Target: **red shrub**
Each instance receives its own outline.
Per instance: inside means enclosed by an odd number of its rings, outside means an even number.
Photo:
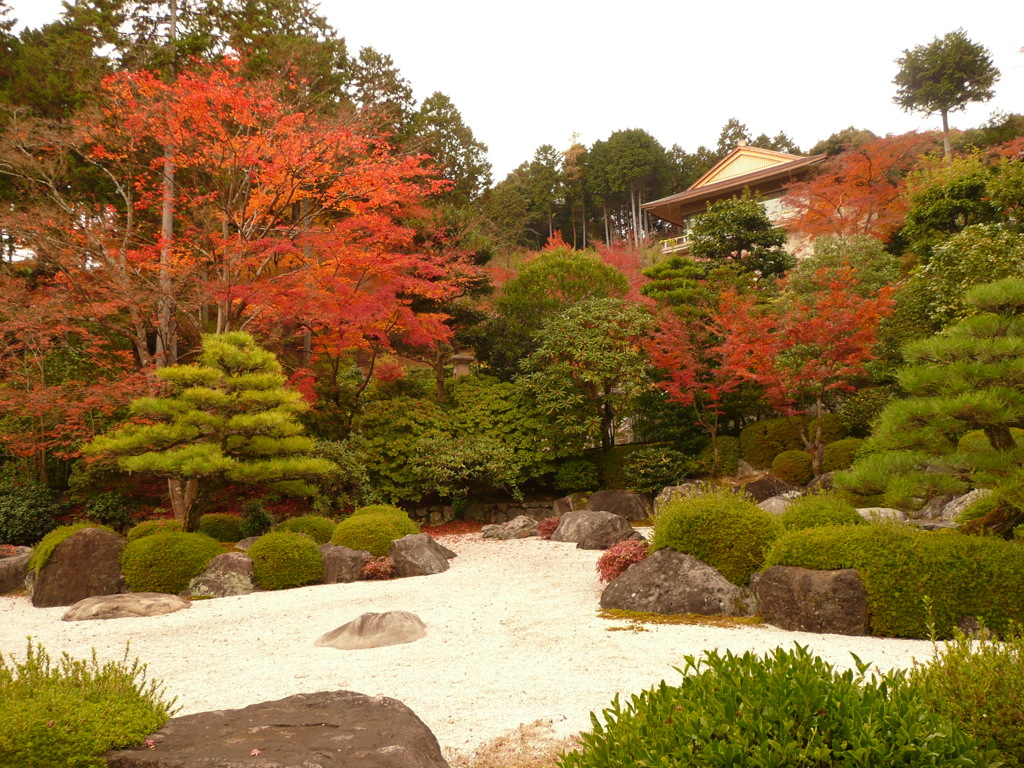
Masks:
[[[549,517],[538,522],[538,535],[544,539],[550,539],[552,535],[557,528],[561,521],[561,517]]]
[[[362,580],[388,580],[394,578],[395,574],[395,564],[390,556],[385,556],[381,557],[373,557],[364,564],[361,576]]]
[[[645,559],[649,553],[648,541],[627,540],[614,545],[602,554],[597,563],[596,568],[599,574],[601,582],[610,582],[625,572],[628,567]]]

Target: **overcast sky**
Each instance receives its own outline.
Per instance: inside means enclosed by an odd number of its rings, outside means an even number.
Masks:
[[[1024,3],[1020,0],[861,0],[846,4],[820,0],[728,1],[566,2],[562,0],[516,0],[486,3],[467,0],[391,0],[364,2],[324,0],[320,7],[354,52],[367,45],[391,56],[420,101],[436,90],[449,95],[478,139],[488,145],[496,181],[529,158],[542,143],[566,149],[575,135],[587,146],[619,129],[643,128],[667,147],[677,144],[687,151],[713,144],[726,120],[736,116],[753,134],[787,132],[803,150],[850,124],[882,134],[940,127],[940,118],[904,114],[892,101],[896,58],[905,50],[962,26],[971,39],[987,47],[1002,74],[993,100],[950,116],[953,127],[973,127],[986,121],[994,111],[1024,113]],[[38,26],[59,16],[60,0],[11,0],[15,16],[25,25]]]

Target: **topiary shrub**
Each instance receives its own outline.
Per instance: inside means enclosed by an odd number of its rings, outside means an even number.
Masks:
[[[644,493],[656,494],[666,487],[680,484],[693,473],[697,465],[696,461],[680,452],[670,448],[657,446],[650,446],[633,451],[624,462],[623,471],[627,488]]]
[[[690,497],[678,497],[672,500],[656,515],[650,548],[652,552],[668,547],[683,553],[692,555],[715,568],[729,581],[740,586],[747,586],[752,574],[762,568],[766,551],[783,532],[782,526],[774,515],[761,509],[755,504],[725,489]]]
[[[243,519],[238,515],[223,513],[211,513],[202,515],[199,521],[198,532],[206,535],[220,542],[237,542],[244,538],[243,531]]]
[[[818,493],[800,497],[793,501],[778,518],[786,530],[801,530],[813,527],[866,524],[866,522],[851,504],[836,493]]]
[[[277,590],[302,586],[320,581],[324,574],[323,559],[315,541],[303,533],[284,531],[275,531],[262,536],[253,543],[248,552],[253,562],[253,579],[255,584],[263,590]]]
[[[931,622],[939,637],[950,637],[959,620],[975,616],[999,633],[1008,632],[1013,622],[1024,625],[1024,547],[995,537],[968,536],[956,533],[942,535],[897,525],[873,524],[811,528],[789,532],[779,538],[767,555],[764,566],[785,565],[820,570],[856,568],[866,588],[872,634],[895,637],[927,638]]]
[[[241,533],[244,538],[262,535],[271,530],[274,524],[273,518],[266,509],[261,499],[250,499],[243,504]]]
[[[406,514],[400,517],[395,514],[372,514],[354,515],[338,523],[332,536],[331,543],[336,546],[343,546],[356,550],[365,550],[376,556],[381,557],[388,554],[391,542],[407,535],[419,533],[419,528]]]
[[[365,562],[361,574],[361,580],[388,580],[395,577],[395,564],[393,560],[390,556],[383,556],[379,557],[374,557]]]
[[[859,438],[845,438],[825,445],[822,463],[822,472],[831,472],[845,470],[852,466],[853,462],[862,446],[864,441]]]
[[[127,585],[133,592],[155,592],[177,594],[185,590],[191,579],[201,573],[211,559],[223,552],[219,543],[206,535],[195,533],[167,532],[152,534],[128,543],[120,558]]]
[[[58,527],[51,531],[36,545],[28,562],[27,567],[38,572],[49,560],[53,552],[59,544],[66,540],[79,531],[88,528],[96,527],[111,530],[105,526],[99,526],[93,523],[81,522],[70,525]]]
[[[700,474],[721,477],[737,475],[741,455],[740,442],[738,438],[727,435],[717,437],[718,449],[718,460],[716,464],[714,456],[714,446],[710,444],[704,447],[698,455],[696,460],[695,473]]]
[[[700,659],[686,656],[682,682],[676,687],[663,682],[620,705],[618,696],[599,718],[593,716],[594,730],[580,734],[580,748],[559,758],[559,768],[608,768],[612,766],[689,766],[741,768],[800,766],[987,766],[993,757],[950,721],[929,710],[918,690],[901,671],[868,674],[869,664],[857,662],[857,669],[840,672],[799,645],[792,650],[779,648],[762,658],[749,652],[741,656],[711,650]]]
[[[33,546],[56,526],[55,516],[57,509],[52,492],[40,484],[32,482],[3,482],[0,486],[0,543],[25,546]]]
[[[117,533],[122,533],[130,528],[132,524],[131,512],[125,497],[115,491],[110,491],[92,497],[84,504],[84,512],[87,517],[105,526],[109,527]]]
[[[294,532],[306,535],[319,545],[329,542],[337,525],[334,521],[326,517],[315,515],[305,515],[285,520],[276,527],[275,531]]]
[[[385,504],[372,504],[355,509],[352,513],[352,516],[372,515],[377,515],[382,514],[396,516],[403,518],[407,518],[408,514],[402,509],[396,506]]]
[[[770,468],[776,456],[786,451],[802,450],[804,445],[800,435],[800,425],[805,424],[811,435],[816,431],[816,419],[807,417],[763,419],[748,425],[740,432],[740,442],[743,459],[756,468]],[[834,414],[825,414],[822,418],[822,439],[825,444],[837,441],[845,436],[845,429],[841,420]]]
[[[554,532],[558,527],[561,522],[561,516],[553,516],[540,520],[538,523],[538,535],[540,538],[549,540]]]
[[[592,492],[601,488],[601,481],[600,470],[594,462],[581,458],[567,459],[560,464],[554,475],[554,485],[556,490],[563,493]]]
[[[801,486],[805,485],[813,479],[813,459],[808,452],[800,450],[791,450],[780,453],[772,462],[771,472],[777,478],[792,485]]]
[[[148,520],[137,524],[130,529],[127,534],[127,538],[129,542],[137,540],[144,537],[160,533],[183,532],[183,523],[180,519],[166,519]]]
[[[43,647],[29,642],[24,662],[11,659],[11,667],[0,655],[0,765],[30,768],[106,768],[107,763],[101,756],[106,750],[127,747],[138,743],[165,724],[174,711],[174,701],[165,701],[162,685],[154,681],[146,682],[145,666],[136,660],[100,664],[94,651],[91,661],[75,660],[65,654],[55,666]]]
[[[632,565],[642,561],[648,556],[650,549],[647,541],[626,540],[615,544],[603,553],[597,562],[596,567],[601,582],[610,582],[622,574]]]

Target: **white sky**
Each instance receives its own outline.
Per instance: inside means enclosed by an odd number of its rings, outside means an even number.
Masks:
[[[987,47],[1002,74],[993,100],[950,116],[952,127],[973,127],[986,121],[994,110],[1024,113],[1024,2],[1017,0],[863,0],[842,3],[819,0],[730,1],[656,0],[640,3],[607,1],[523,0],[484,3],[465,0],[386,0],[381,1],[321,0],[322,12],[346,39],[351,53],[367,45],[391,56],[420,101],[438,89],[449,95],[478,139],[488,144],[496,182],[531,156],[541,143],[567,149],[575,132],[586,146],[620,129],[644,128],[668,148],[677,143],[687,151],[716,143],[719,130],[731,116],[746,124],[752,134],[787,132],[803,150],[850,124],[882,134],[940,127],[940,118],[905,114],[892,101],[896,59],[905,50],[962,26],[972,40]],[[58,18],[60,0],[11,0],[15,18],[31,27]]]

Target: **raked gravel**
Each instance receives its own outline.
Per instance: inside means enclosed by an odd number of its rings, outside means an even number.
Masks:
[[[470,534],[441,539],[459,555],[444,574],[388,581],[327,585],[194,602],[191,608],[160,617],[61,622],[66,608],[33,608],[27,597],[0,597],[0,651],[21,658],[29,635],[51,654],[88,658],[95,647],[100,661],[124,658],[126,643],[181,706],[180,714],[235,708],[305,692],[341,689],[396,698],[410,707],[432,730],[449,758],[464,755],[525,723],[550,723],[556,738],[590,728],[589,712],[605,708],[617,692],[627,696],[664,680],[674,682],[684,655],[698,655],[706,649],[764,652],[798,643],[841,668],[852,666],[851,652],[882,669],[908,666],[933,655],[930,642],[788,632],[769,626],[722,628],[688,625],[649,625],[646,632],[609,631],[623,623],[597,618],[601,586],[594,566],[601,552],[576,550],[575,545],[535,539],[497,541]],[[353,651],[313,646],[315,638],[367,612],[412,611],[427,624],[427,637],[411,644]]]

